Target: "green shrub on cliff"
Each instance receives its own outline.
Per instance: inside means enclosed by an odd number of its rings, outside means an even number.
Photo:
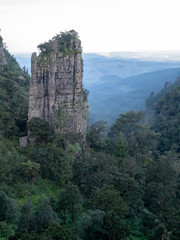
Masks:
[[[63,53],[63,56],[71,56],[78,53],[81,53],[81,49],[77,48],[77,47],[74,40],[79,39],[77,31],[71,30],[70,31],[62,32],[59,34],[58,34],[51,40],[38,45],[38,47],[40,50],[42,55],[49,55],[51,52],[56,51],[58,50],[58,51]],[[53,47],[53,41],[57,42],[57,49],[55,50]]]

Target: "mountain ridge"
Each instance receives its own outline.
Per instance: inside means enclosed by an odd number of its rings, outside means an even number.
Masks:
[[[111,85],[111,82],[102,83],[94,88],[89,87],[90,95],[89,94],[90,114],[90,122],[92,123],[99,120],[104,120],[111,124],[115,118],[116,119],[119,114],[127,112],[131,110],[139,111],[145,109],[145,103],[144,105],[146,99],[153,90],[156,94],[160,90],[161,90],[166,82],[174,82],[180,74],[180,68],[173,68],[175,69],[170,69],[142,74],[123,79],[119,79],[115,84]]]

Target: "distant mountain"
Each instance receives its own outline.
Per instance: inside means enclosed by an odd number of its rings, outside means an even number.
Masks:
[[[123,79],[119,78],[112,78],[112,82],[109,78],[109,81],[104,81],[104,83],[90,87],[89,86],[90,93],[89,97],[90,111],[90,121],[91,123],[95,121],[101,120],[105,120],[110,124],[117,118],[118,114],[127,112],[128,111],[133,110],[137,111],[144,110],[145,106],[145,100],[153,90],[155,94],[164,87],[165,82],[174,82],[180,74],[180,68],[176,68],[174,69],[170,69],[166,70],[147,73],[138,75]]]
[[[103,82],[102,76],[103,77],[107,75],[116,75],[116,76],[121,78],[125,78],[133,76],[144,73],[151,72],[173,68],[177,68],[180,67],[180,60],[178,61],[164,61],[164,57],[160,62],[159,57],[157,61],[152,61],[151,62],[150,57],[148,61],[143,58],[125,58],[125,54],[121,57],[109,57],[103,56],[96,54],[85,54],[83,55],[84,63],[84,82],[85,88],[89,89],[92,85],[94,86]]]

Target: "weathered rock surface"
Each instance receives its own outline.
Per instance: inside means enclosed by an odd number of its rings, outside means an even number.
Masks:
[[[20,147],[24,148],[28,146],[27,145],[28,137],[26,136],[22,137],[19,139],[19,141]]]
[[[83,63],[81,51],[81,41],[71,32],[63,33],[65,37],[66,35],[70,36],[67,40],[58,35],[47,43],[39,45],[41,50],[40,54],[33,53],[31,59],[31,80],[30,85],[29,108],[28,118],[38,117],[48,122],[56,132],[61,131],[61,132],[68,131],[79,133],[85,136],[87,125],[88,111],[87,96],[82,84],[83,70]]]

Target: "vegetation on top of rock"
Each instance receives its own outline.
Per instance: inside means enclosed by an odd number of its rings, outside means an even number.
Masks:
[[[49,42],[45,42],[43,43],[38,45],[38,47],[40,50],[42,54],[50,54],[48,53],[52,52],[52,47],[50,43]]]
[[[59,34],[58,34],[51,40],[38,45],[39,50],[40,48],[41,54],[49,55],[51,52],[56,51],[62,52],[64,57],[65,56],[68,55],[68,56],[72,56],[72,55],[77,53],[81,53],[82,50],[78,47],[80,46],[76,46],[76,40],[79,40],[78,34],[76,31],[72,30],[69,31],[63,32],[62,32]],[[56,41],[57,46],[55,47],[54,48],[54,44]]]

